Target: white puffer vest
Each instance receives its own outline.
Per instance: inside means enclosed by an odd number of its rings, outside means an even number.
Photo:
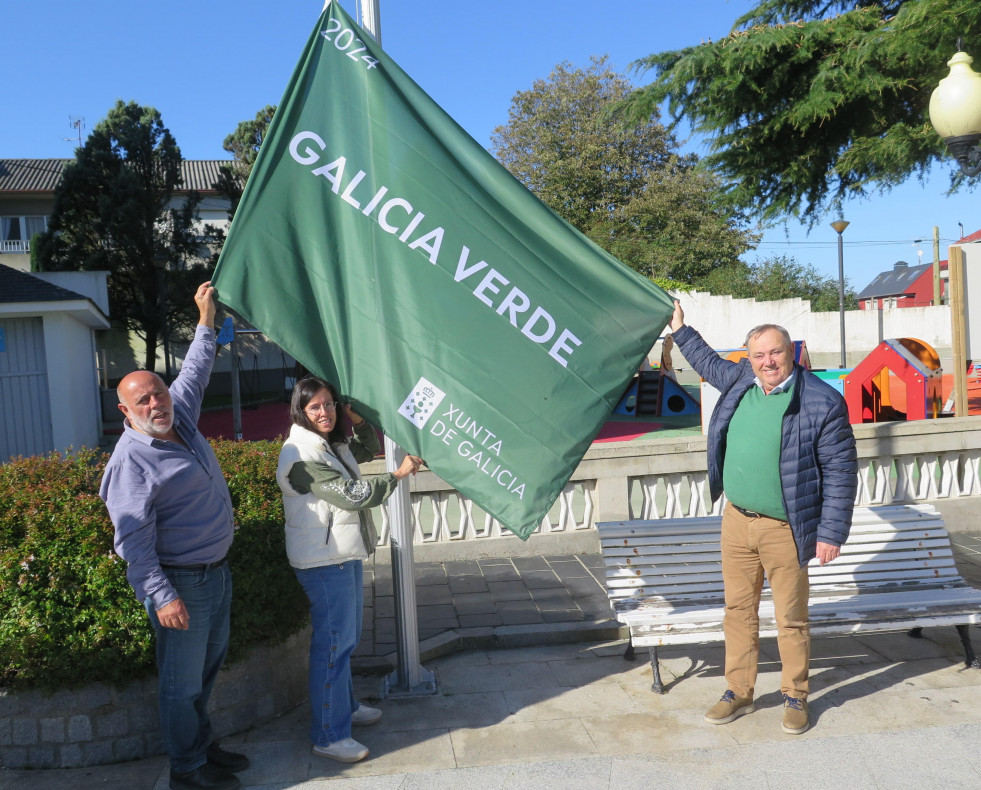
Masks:
[[[290,565],[300,569],[367,559],[369,552],[362,535],[360,513],[335,507],[309,493],[301,494],[292,488],[288,476],[293,465],[300,461],[325,463],[335,469],[346,479],[360,479],[359,467],[347,444],[331,446],[320,435],[294,424],[280,454],[276,477],[283,495],[285,518],[285,544]],[[375,533],[369,512],[363,510],[370,533]]]

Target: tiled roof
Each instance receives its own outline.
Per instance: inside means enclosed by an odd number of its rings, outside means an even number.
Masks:
[[[220,166],[231,164],[231,160],[183,160],[182,165],[183,190],[196,190],[200,192],[214,191],[214,184],[218,181]]]
[[[59,182],[65,165],[74,160],[68,159],[0,159],[0,192],[53,192]],[[212,191],[222,165],[229,164],[231,160],[184,160],[182,164],[182,174],[184,183],[182,191],[195,190],[202,192]]]
[[[41,192],[50,192],[54,190],[60,180],[64,166],[71,160],[65,159],[0,159],[0,191]]]
[[[870,298],[893,296],[897,296],[904,293],[924,272],[931,268],[933,264],[925,264],[914,266],[905,266],[888,270],[877,275],[874,280],[858,294],[858,300]]]
[[[73,301],[87,298],[78,293],[48,282],[25,272],[0,264],[0,302],[7,304],[12,303],[66,301]]]

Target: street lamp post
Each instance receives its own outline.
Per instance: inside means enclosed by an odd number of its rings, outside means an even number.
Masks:
[[[845,313],[844,290],[843,253],[843,242],[842,235],[844,231],[850,223],[842,219],[830,223],[832,228],[838,233],[838,261],[839,283],[839,303],[840,325],[840,368],[846,368]]]
[[[981,175],[981,76],[972,69],[973,58],[962,50],[962,42],[957,40],[957,51],[947,64],[950,68],[948,76],[942,79],[931,95],[929,107],[930,121],[944,142],[966,177]],[[970,340],[967,330],[967,305],[964,280],[964,257],[962,247],[952,246],[949,255],[949,275],[955,414],[961,416],[968,416],[966,369],[970,353]]]

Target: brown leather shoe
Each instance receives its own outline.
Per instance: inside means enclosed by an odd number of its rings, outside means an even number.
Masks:
[[[800,734],[806,731],[809,727],[809,721],[807,700],[799,698],[794,698],[784,694],[784,710],[782,724],[783,732],[790,734]]]
[[[713,724],[726,724],[741,716],[755,711],[755,706],[752,698],[745,698],[737,697],[733,691],[727,690],[718,702],[709,709],[705,716],[706,721]]]

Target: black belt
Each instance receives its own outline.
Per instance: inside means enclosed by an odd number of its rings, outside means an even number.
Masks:
[[[747,517],[754,518],[767,518],[773,520],[778,520],[771,516],[742,508],[740,506],[736,505],[730,501],[730,505],[741,514]]]
[[[165,569],[187,571],[204,571],[217,568],[227,563],[227,556],[221,560],[211,563],[206,563],[187,565],[183,565],[161,564],[160,568]]]

